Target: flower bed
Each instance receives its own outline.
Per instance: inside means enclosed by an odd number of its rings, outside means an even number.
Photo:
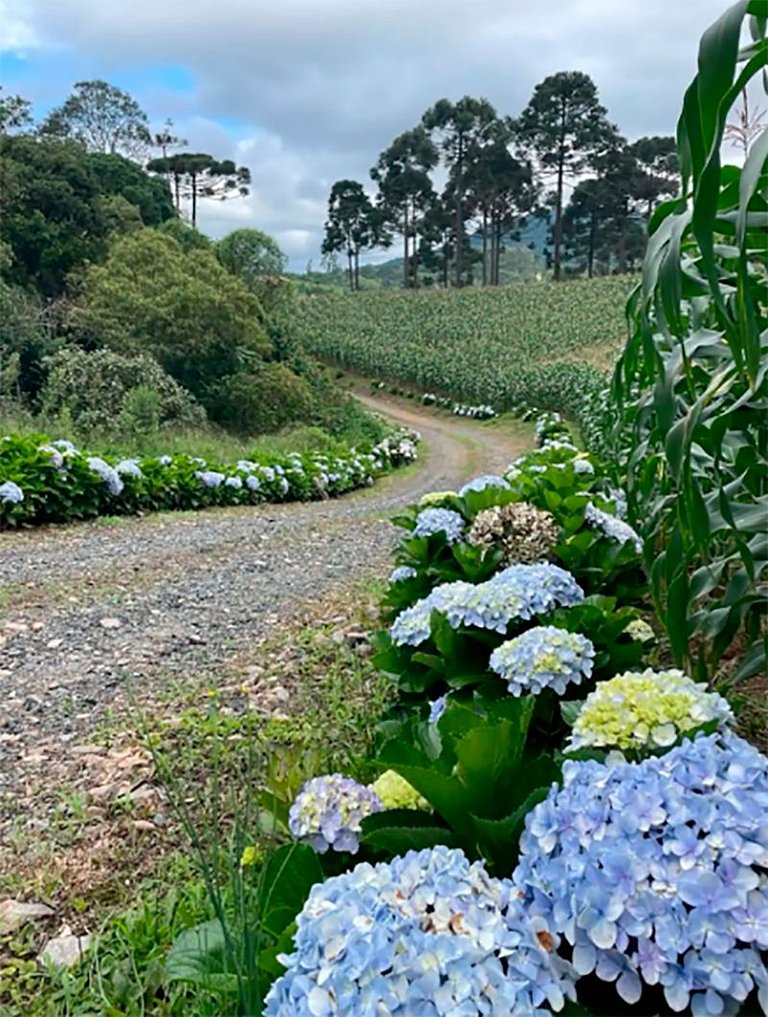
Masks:
[[[130,514],[149,511],[187,509],[333,497],[373,483],[375,478],[402,464],[416,460],[418,435],[402,430],[368,449],[354,449],[345,455],[310,453],[256,458],[225,466],[185,455],[141,457],[111,461],[79,450],[69,441],[7,436],[0,440],[0,527],[88,518],[103,514]]]

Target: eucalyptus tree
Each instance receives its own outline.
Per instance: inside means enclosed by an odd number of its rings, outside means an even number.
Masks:
[[[555,211],[553,234],[553,265],[555,278],[560,279],[562,270],[562,237],[565,184],[593,166],[596,160],[616,143],[618,131],[608,119],[606,110],[599,101],[597,88],[589,75],[579,71],[563,71],[547,77],[535,87],[532,97],[515,124],[521,146],[535,161],[541,173],[554,181],[550,195]]]
[[[403,238],[403,280],[406,288],[417,284],[418,275],[417,259],[420,239],[426,226],[426,218],[436,199],[430,173],[438,163],[439,152],[424,127],[417,127],[400,135],[380,155],[376,165],[371,170],[371,177],[378,185],[377,205],[383,229],[399,233]]]
[[[478,157],[479,151],[497,123],[497,112],[488,100],[466,96],[454,103],[444,97],[427,110],[422,117],[422,125],[434,138],[442,155],[445,167],[451,180],[454,208],[454,230],[456,238],[455,263],[455,284],[460,287],[464,282],[467,176],[470,168]]]
[[[51,111],[40,127],[41,134],[72,138],[80,142],[90,151],[122,155],[141,161],[151,144],[147,114],[130,94],[102,80],[76,82],[73,92],[62,105]]]
[[[376,212],[361,182],[347,179],[335,182],[331,189],[328,206],[328,216],[325,226],[325,235],[322,246],[323,256],[344,252],[348,261],[348,281],[351,292],[359,289],[359,256],[362,251],[373,246],[378,238],[377,219]]]

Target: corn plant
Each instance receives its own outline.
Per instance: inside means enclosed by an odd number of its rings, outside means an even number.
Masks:
[[[755,138],[742,167],[722,164],[722,142],[729,113],[751,80],[765,76],[768,57],[766,0],[738,0],[705,32],[699,48],[698,72],[686,92],[677,132],[682,181],[680,196],[661,205],[651,218],[642,280],[628,302],[633,330],[614,377],[614,392],[621,409],[621,437],[626,448],[630,511],[645,536],[645,553],[657,610],[666,628],[673,653],[702,679],[717,673],[736,681],[759,672],[766,665],[766,572],[768,564],[768,386],[768,320],[766,263],[768,214],[768,130]]]

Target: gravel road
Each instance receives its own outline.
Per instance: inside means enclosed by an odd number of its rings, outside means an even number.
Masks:
[[[119,712],[125,705],[125,685],[173,681],[231,657],[244,644],[266,633],[313,600],[367,574],[385,573],[396,532],[387,520],[392,511],[430,490],[454,488],[473,475],[503,468],[521,449],[520,441],[474,422],[450,418],[394,400],[361,396],[361,400],[396,421],[419,429],[427,445],[420,467],[391,475],[367,491],[323,503],[258,506],[95,522],[0,535],[0,791],[7,797],[18,784],[17,764],[40,740],[65,744],[86,741],[89,732],[110,710]]]

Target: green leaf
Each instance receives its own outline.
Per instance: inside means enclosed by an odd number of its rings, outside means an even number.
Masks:
[[[312,886],[324,879],[323,871],[316,854],[308,845],[292,843],[280,848],[270,856],[260,879],[261,890],[258,903],[260,928],[274,937],[279,936],[294,920],[302,908]]]
[[[231,955],[224,929],[220,921],[213,920],[182,932],[171,947],[166,966],[166,974],[169,981],[182,981],[196,983],[208,986],[234,990],[237,986],[237,968]]]

